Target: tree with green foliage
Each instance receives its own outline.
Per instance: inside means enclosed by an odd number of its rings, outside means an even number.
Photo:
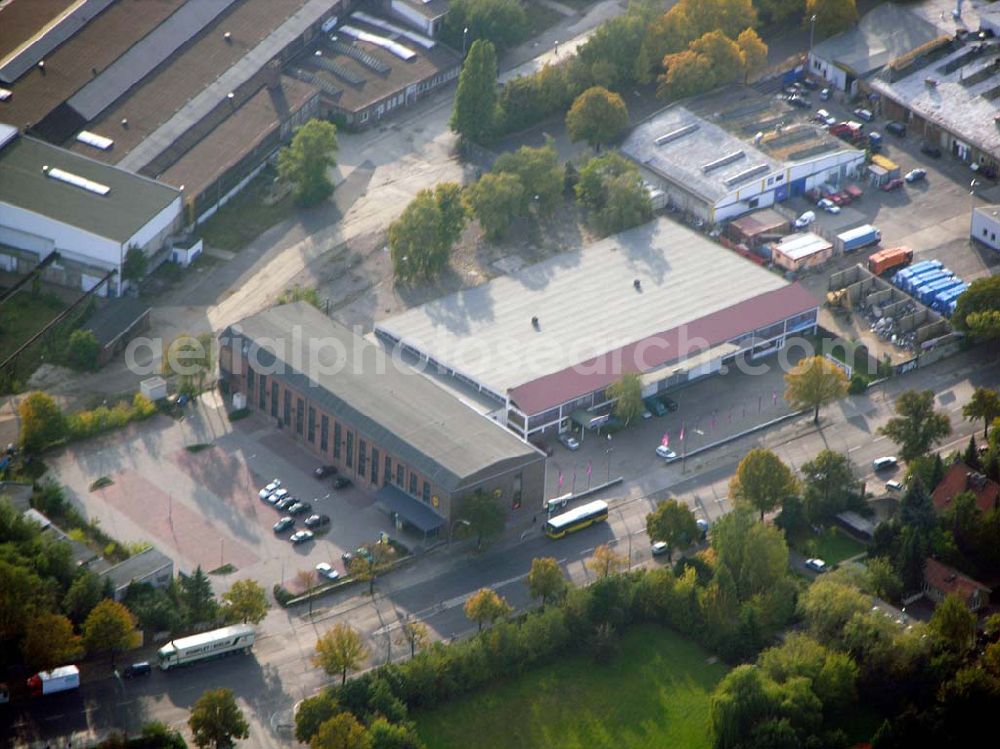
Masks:
[[[23,398],[17,406],[20,419],[20,447],[29,454],[37,454],[47,447],[60,441],[66,436],[66,420],[64,414],[51,396],[43,392],[33,391]]]
[[[642,397],[642,385],[639,375],[633,372],[623,373],[620,378],[608,386],[606,391],[607,399],[615,401],[613,413],[627,425],[634,419],[640,416],[644,409]]]
[[[625,175],[639,175],[636,165],[613,150],[588,160],[581,169],[574,189],[578,201],[590,210],[596,212],[602,210],[608,202],[608,185],[614,178]]]
[[[465,205],[462,186],[454,182],[447,182],[436,185],[434,191],[434,197],[439,213],[439,223],[438,230],[441,244],[447,247],[449,251],[460,238],[466,226],[468,219],[468,212]]]
[[[28,624],[25,635],[21,643],[21,652],[25,662],[32,668],[40,671],[47,670],[71,663],[83,654],[83,647],[81,638],[75,634],[72,623],[67,617],[58,614],[46,613],[34,617]]]
[[[711,723],[716,749],[740,749],[744,746],[743,742],[751,733],[756,724],[775,712],[773,683],[759,667],[752,665],[739,665],[723,677],[712,694],[710,706]]]
[[[587,568],[591,570],[598,579],[621,573],[626,568],[628,561],[625,556],[617,552],[609,544],[600,544],[595,548],[592,557],[585,562]]]
[[[754,0],[753,4],[765,25],[777,26],[804,12],[805,0]]]
[[[672,554],[674,549],[685,549],[697,539],[698,535],[697,520],[689,507],[675,499],[670,499],[659,503],[654,511],[646,515],[646,528],[648,537],[652,542],[661,541],[667,544],[667,550],[668,560],[672,562]]]
[[[443,30],[446,41],[455,49],[466,49],[477,40],[487,40],[500,50],[507,49],[524,41],[531,32],[524,8],[517,0],[453,0],[449,4]]]
[[[533,211],[539,216],[550,216],[562,200],[565,172],[560,162],[553,140],[549,136],[542,147],[522,146],[515,151],[502,153],[495,161],[492,171],[496,173],[508,173],[516,175],[524,188],[523,205],[522,213],[526,215]]]
[[[780,505],[783,500],[798,493],[798,483],[789,468],[771,451],[761,448],[754,448],[743,458],[730,482],[730,495],[738,503],[743,503],[759,512],[762,521],[765,513]]]
[[[466,189],[465,198],[471,212],[479,222],[488,240],[495,241],[502,239],[514,221],[523,215],[525,196],[525,190],[520,180],[516,175],[507,173],[487,173]]]
[[[213,355],[214,340],[211,333],[203,333],[196,336],[186,333],[182,333],[173,339],[164,349],[161,362],[161,371],[164,375],[177,377],[179,382],[178,391],[192,396],[200,394],[204,388],[204,382],[214,365]]]
[[[62,600],[62,610],[70,619],[78,624],[82,623],[90,612],[102,598],[111,596],[106,595],[105,585],[97,574],[85,569],[73,581]]]
[[[295,727],[294,734],[297,741],[304,744],[308,744],[318,731],[320,726],[328,720],[346,709],[339,702],[333,688],[324,688],[316,694],[301,701],[295,711]]]
[[[205,691],[193,705],[188,721],[196,746],[200,749],[230,749],[238,739],[246,739],[249,734],[249,725],[237,704],[232,689],[219,688]]]
[[[415,657],[416,651],[426,646],[429,641],[429,630],[426,624],[419,621],[411,620],[406,620],[400,626],[400,631],[396,643],[408,646],[410,650],[411,658]]]
[[[223,614],[228,621],[258,624],[265,618],[269,607],[264,588],[256,581],[252,579],[237,580],[222,596],[223,608]]]
[[[465,522],[470,532],[477,536],[477,548],[482,548],[483,542],[498,536],[503,532],[506,521],[506,513],[499,503],[489,494],[482,490],[478,490],[461,499],[455,517],[456,521],[460,520]]]
[[[556,559],[551,557],[533,559],[526,581],[530,596],[534,599],[539,599],[543,608],[549,603],[560,599],[566,592],[568,584],[564,574]]]
[[[972,282],[967,290],[956,299],[956,310],[950,319],[956,329],[965,332],[978,339],[986,340],[1000,338],[1000,276],[995,275],[977,279]]]
[[[7,561],[0,557],[0,639],[16,639],[23,634],[28,622],[38,613],[44,612],[48,607],[45,594],[46,586],[38,575],[32,570]]]
[[[818,424],[820,407],[846,396],[848,385],[848,378],[842,369],[822,356],[817,356],[804,358],[789,372],[785,375],[786,389],[784,397],[793,408],[800,410],[810,408],[814,409],[813,423]]]
[[[766,592],[775,590],[787,574],[788,560],[788,547],[781,531],[775,527],[757,522],[750,508],[738,507],[715,522],[711,536],[711,545],[719,564],[727,568],[735,584],[738,597],[741,601]]]
[[[599,86],[595,86],[586,90],[576,98],[566,116],[566,128],[572,142],[584,141],[597,150],[617,139],[628,124],[628,113],[626,105],[619,95]]]
[[[865,578],[867,587],[873,594],[886,601],[895,602],[899,601],[902,595],[902,581],[896,572],[889,558],[885,557],[869,557],[866,563]]]
[[[719,30],[713,30],[703,35],[691,43],[689,49],[697,54],[703,55],[710,60],[716,85],[721,85],[744,80],[745,75],[744,58],[740,46],[730,38]]]
[[[641,50],[646,27],[656,15],[656,3],[644,2],[634,2],[629,4],[625,13],[612,18],[594,29],[584,44],[579,47],[572,62],[573,74],[588,85],[596,85],[619,92],[626,90],[636,82],[639,71],[636,60]]]
[[[745,28],[738,36],[735,41],[739,48],[741,56],[745,82],[752,76],[764,69],[767,63],[768,47],[753,28]]]
[[[492,623],[509,615],[512,609],[505,599],[490,588],[482,588],[469,596],[464,605],[464,611],[468,619],[477,623],[480,632],[484,623]]]
[[[310,742],[310,749],[372,749],[371,741],[364,727],[351,712],[341,712],[323,723]]]
[[[278,170],[280,178],[293,184],[296,202],[300,205],[307,207],[313,206],[325,200],[333,191],[333,185],[328,176],[328,170],[336,165],[336,153],[339,147],[337,137],[337,127],[326,120],[312,119],[303,125],[297,128],[290,144],[279,151],[278,160]]]
[[[131,612],[123,605],[111,599],[104,599],[94,607],[83,624],[83,642],[89,655],[108,654],[113,665],[117,654],[138,647],[141,638],[136,630],[136,621]]]
[[[657,89],[657,96],[663,99],[673,101],[689,97],[715,87],[716,81],[712,61],[708,56],[689,49],[665,56],[663,60],[664,73],[658,77],[659,85]]]
[[[963,405],[962,414],[968,421],[976,421],[982,419],[984,423],[983,439],[988,439],[990,423],[1000,417],[1000,393],[995,390],[983,387],[977,387],[974,391],[972,396],[967,403]]]
[[[648,189],[638,172],[611,177],[605,184],[605,205],[593,216],[598,227],[604,234],[614,234],[647,222],[652,216],[652,203]]]
[[[472,45],[463,64],[455,97],[455,103],[450,122],[451,129],[463,138],[476,143],[487,142],[495,132],[497,113],[497,60],[495,47],[489,40],[477,39]]]
[[[371,742],[371,749],[425,749],[425,745],[411,724],[404,724],[394,723],[383,717],[376,717],[368,727],[368,736]]]
[[[376,543],[367,547],[369,552],[367,555],[357,554],[348,564],[347,572],[354,578],[369,584],[369,595],[374,596],[374,585],[379,575],[388,568],[397,555],[395,550],[389,543]]]
[[[400,217],[391,223],[389,229],[389,247],[395,275],[401,281],[433,278],[442,272],[448,265],[452,243],[445,240],[441,209],[432,190],[424,189],[407,205]]]
[[[928,625],[929,630],[936,636],[951,650],[958,653],[965,653],[974,646],[977,620],[975,614],[969,610],[961,596],[956,593],[951,593],[935,607]]]
[[[974,471],[981,472],[982,467],[974,435],[970,435],[969,442],[961,458],[962,462]]]
[[[74,369],[81,371],[94,371],[98,369],[101,346],[91,330],[76,329],[72,332],[68,339],[65,354],[66,363]]]
[[[811,460],[801,466],[804,505],[809,518],[813,523],[827,521],[846,509],[849,503],[857,494],[857,481],[849,458],[845,455],[825,448]]]
[[[943,479],[946,473],[946,469],[943,459],[939,453],[913,458],[907,465],[907,472],[902,483],[907,484],[918,478],[929,492],[933,492]]]
[[[900,395],[895,402],[895,410],[898,415],[879,428],[879,434],[887,436],[900,447],[899,454],[904,461],[909,461],[924,455],[935,445],[951,433],[951,427],[948,414],[934,410],[934,392],[930,390],[919,391],[909,390]]]
[[[931,496],[924,485],[917,477],[908,483],[899,504],[898,519],[902,526],[916,529],[922,533],[929,534],[937,527],[938,520]]]
[[[319,638],[316,645],[316,652],[312,658],[313,665],[324,670],[329,675],[340,675],[342,686],[346,681],[347,672],[358,670],[370,656],[371,652],[364,642],[361,635],[346,622],[338,622]]]
[[[148,270],[149,261],[147,256],[141,248],[135,245],[130,245],[127,250],[124,259],[122,263],[121,276],[123,280],[131,282],[138,282],[145,277]]]
[[[823,644],[835,644],[839,642],[844,625],[856,614],[868,612],[870,608],[869,599],[855,588],[831,578],[818,577],[801,596],[800,605],[813,634]]]
[[[850,28],[856,24],[859,18],[855,0],[806,0],[804,24],[807,28],[810,24],[810,19],[815,17],[815,33],[821,38],[837,34]]]
[[[181,592],[181,599],[187,608],[191,622],[196,623],[213,621],[218,615],[218,604],[214,596],[210,580],[199,564],[192,575],[187,575],[181,572],[178,576]]]

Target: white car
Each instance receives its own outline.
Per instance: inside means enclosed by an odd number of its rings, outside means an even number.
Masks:
[[[289,539],[293,545],[295,545],[309,541],[313,539],[314,535],[311,531],[305,530],[300,530],[291,535]]]
[[[812,211],[806,211],[795,220],[794,223],[795,228],[805,228],[812,224],[816,219],[816,214]]]
[[[653,556],[658,556],[666,554],[668,551],[668,546],[666,542],[660,541],[656,541],[651,546],[651,552]]]
[[[818,573],[822,573],[827,571],[828,567],[824,560],[817,558],[810,558],[805,561],[805,566],[809,569]]]
[[[559,437],[559,441],[568,449],[572,451],[578,450],[580,446],[580,442],[575,437],[570,434],[561,434]]]
[[[837,119],[824,109],[819,109],[815,114],[814,119],[819,122],[827,126],[831,126],[837,123]]]
[[[896,492],[900,492],[903,488],[903,484],[899,481],[894,479],[892,480],[886,481],[885,486],[886,490]]]
[[[287,489],[283,488],[278,488],[273,492],[272,497],[275,503],[280,501],[288,497],[289,493]]]
[[[330,564],[323,562],[316,564],[315,569],[318,576],[332,581],[338,579],[340,575],[338,571],[332,568]]]
[[[873,114],[870,110],[862,108],[857,109],[853,110],[853,114],[863,121],[867,122],[871,122],[875,119]]]
[[[679,459],[679,456],[672,450],[661,444],[656,449],[656,454],[665,460],[665,462],[670,463]]]
[[[277,479],[272,480],[272,481],[259,491],[258,495],[260,499],[265,499],[274,493],[277,489],[281,487],[281,482]]]
[[[816,205],[831,214],[837,214],[841,212],[841,208],[828,198],[822,198]]]
[[[883,456],[873,460],[873,470],[877,472],[897,467],[898,462],[897,458],[893,456]]]

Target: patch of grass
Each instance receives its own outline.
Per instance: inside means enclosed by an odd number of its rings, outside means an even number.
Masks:
[[[211,443],[197,443],[184,447],[187,451],[195,454],[200,452],[211,447]]]
[[[229,412],[228,417],[230,422],[234,422],[245,418],[249,416],[250,412],[249,408],[242,408]]]
[[[708,651],[670,631],[653,625],[632,628],[621,641],[621,653],[608,665],[598,665],[587,655],[570,656],[531,671],[521,677],[429,711],[414,714],[417,730],[430,749],[457,749],[469,746],[470,736],[475,736],[477,749],[641,749],[652,747],[683,747],[687,749],[711,748],[709,701],[712,690],[728,668],[712,661]]]
[[[101,476],[90,484],[89,490],[92,492],[111,485],[115,482],[109,477],[107,476]]]
[[[557,0],[562,4],[579,11],[586,9],[597,2],[597,0]]]
[[[294,214],[293,199],[289,193],[275,202],[269,198],[275,175],[273,168],[266,168],[238,194],[200,227],[200,235],[209,246],[228,251],[239,250],[269,228]]]
[[[208,574],[213,575],[223,575],[230,574],[238,570],[233,564],[227,563],[223,565],[214,569],[210,570]]]
[[[549,28],[564,18],[562,14],[550,8],[532,0],[523,3],[526,16],[527,24],[531,36],[536,35]]]
[[[866,547],[837,528],[826,528],[820,534],[809,539],[804,545],[804,551],[810,556],[821,558],[829,565],[835,565],[849,558],[865,552]]]
[[[25,291],[20,291],[0,307],[0,360],[5,359],[32,336],[43,328],[54,318],[65,309],[66,305],[55,295],[45,293],[35,294]]]

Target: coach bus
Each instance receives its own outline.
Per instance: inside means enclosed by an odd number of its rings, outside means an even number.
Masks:
[[[606,520],[608,516],[608,506],[606,502],[597,500],[552,517],[545,523],[544,530],[547,536],[554,539],[561,538],[568,534],[585,528],[595,523]]]
[[[167,671],[175,667],[235,653],[249,652],[256,638],[253,627],[243,624],[226,627],[170,641],[158,650],[159,665],[162,670]]]

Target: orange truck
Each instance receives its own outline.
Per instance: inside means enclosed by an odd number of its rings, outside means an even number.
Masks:
[[[906,265],[912,261],[913,255],[913,251],[910,247],[901,246],[897,247],[879,250],[871,255],[868,259],[868,268],[874,275],[881,275],[886,272]]]

